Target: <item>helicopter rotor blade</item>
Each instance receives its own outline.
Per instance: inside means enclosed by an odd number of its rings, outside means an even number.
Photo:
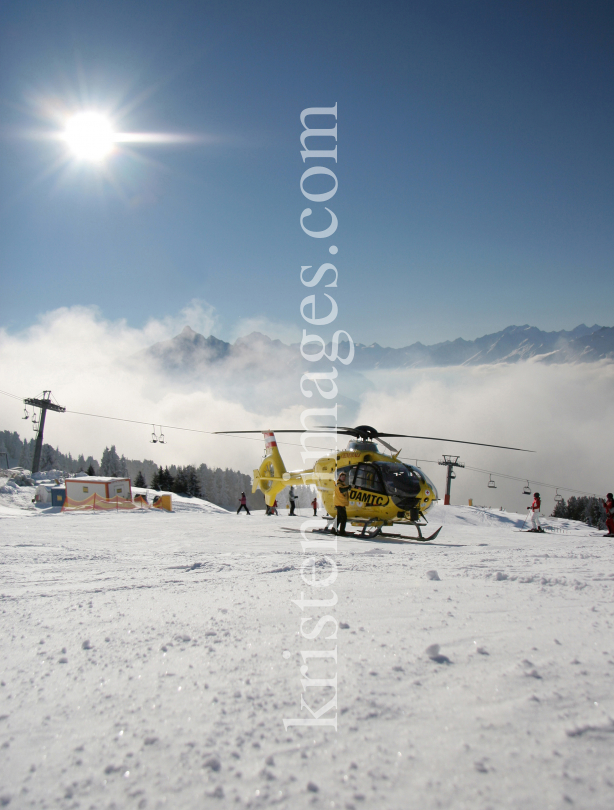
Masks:
[[[378,436],[378,441],[394,454],[398,454],[400,451],[393,447],[385,441]]]
[[[431,437],[402,434],[381,433],[374,431],[373,436],[373,440],[380,439],[381,443],[390,449],[394,449],[383,441],[384,438],[405,438],[467,444],[467,445],[488,447],[496,449],[503,449],[533,453],[537,451],[527,449],[462,440],[456,440],[438,437]],[[353,428],[338,426],[340,427],[328,426],[316,426],[311,431],[291,429],[272,430],[271,432],[277,433],[298,434],[309,432],[314,433],[320,432],[324,434],[336,433],[342,435],[348,435],[360,437],[363,432]],[[270,432],[267,430],[240,430],[238,431],[218,431],[215,435],[230,434],[260,434]]]
[[[344,433],[344,431],[337,430],[333,428],[329,429],[321,428],[320,426],[316,426],[313,430],[295,429],[282,429],[278,430],[274,429],[260,430],[249,430],[227,431],[220,431],[214,432],[214,435],[239,434],[259,434],[271,432],[278,434],[284,433],[293,434],[310,433],[314,432],[329,433],[331,432]],[[354,435],[353,433],[349,433],[346,435]]]
[[[404,434],[382,433],[375,431],[375,440],[379,439],[388,449],[393,449],[382,440],[385,438],[406,438],[441,441],[455,443],[460,443],[478,446],[490,447],[497,449],[505,449],[514,450],[522,452],[535,452],[535,451],[519,448],[483,443],[473,442],[462,440],[454,440],[435,437],[416,436]],[[361,431],[353,428],[339,426],[338,428],[330,426],[321,426],[321,429],[335,431],[338,433],[352,435],[360,435]]]
[[[537,451],[520,448],[483,443],[473,442],[462,440],[454,440],[445,438],[418,436],[403,434],[395,434],[383,433],[378,435],[383,437],[392,438],[406,438],[430,440],[454,443],[461,443],[470,445],[512,450],[523,452],[529,452],[533,453]]]
[[[271,432],[278,433],[302,433],[307,432],[301,429],[291,430],[282,429],[280,430],[266,429],[268,430],[248,430],[226,431],[220,431],[214,432],[214,435],[239,434],[259,434]]]

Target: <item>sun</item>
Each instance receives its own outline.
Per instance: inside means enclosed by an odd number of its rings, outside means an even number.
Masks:
[[[65,140],[76,157],[85,160],[96,162],[101,161],[113,151],[116,139],[112,125],[108,118],[98,112],[83,112],[75,115],[68,120],[64,135]]]

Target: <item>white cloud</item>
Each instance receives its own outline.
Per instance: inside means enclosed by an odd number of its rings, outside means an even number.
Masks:
[[[130,327],[124,320],[112,321],[104,319],[95,307],[62,308],[42,315],[36,324],[15,335],[0,329],[0,365],[3,370],[3,389],[22,397],[35,396],[49,388],[57,401],[69,410],[145,421],[157,425],[163,424],[190,427],[207,431],[260,428],[263,420],[256,402],[251,409],[203,380],[195,380],[191,386],[181,385],[148,362],[135,363],[133,356],[144,347],[177,334],[187,322],[207,334],[215,320],[214,310],[198,301],[192,303],[176,316],[150,321],[141,329]],[[48,413],[44,440],[66,452],[100,455],[105,446],[115,444],[119,452],[134,458],[150,457],[160,464],[201,462],[251,471],[261,457],[261,446],[249,442],[195,433],[165,430],[167,445],[150,444],[151,426],[66,414]],[[30,422],[22,421],[23,406],[17,401],[0,395],[0,425],[31,438]],[[273,409],[272,419],[280,409]]]

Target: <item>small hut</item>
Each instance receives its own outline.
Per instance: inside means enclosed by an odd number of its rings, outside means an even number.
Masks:
[[[66,479],[66,497],[72,501],[83,501],[88,499],[94,494],[101,498],[108,499],[113,499],[117,497],[128,500],[132,500],[131,485],[131,480],[128,478],[122,478],[93,476],[91,477]]]

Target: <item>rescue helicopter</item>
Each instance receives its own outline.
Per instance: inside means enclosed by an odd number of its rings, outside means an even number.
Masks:
[[[347,511],[348,523],[361,529],[357,536],[367,539],[379,536],[383,527],[398,524],[416,527],[417,537],[387,533],[383,536],[422,541],[433,540],[440,533],[441,527],[427,537],[422,534],[422,528],[427,525],[426,512],[438,500],[437,490],[427,475],[419,468],[404,462],[399,458],[400,451],[389,444],[385,439],[400,438],[425,439],[528,452],[518,448],[472,442],[380,432],[367,424],[353,428],[320,426],[311,430],[219,431],[224,434],[251,433],[262,433],[265,443],[265,454],[259,468],[254,470],[252,492],[262,490],[267,505],[272,506],[276,498],[285,487],[293,485],[316,485],[328,515],[326,528],[318,531],[331,532],[336,515],[334,492],[337,479],[341,472],[346,473],[346,484],[350,487]],[[334,451],[316,461],[311,469],[287,471],[277,445],[276,433],[309,433],[310,437],[318,435],[348,435],[350,439],[346,449]],[[390,452],[381,452],[378,443]]]

